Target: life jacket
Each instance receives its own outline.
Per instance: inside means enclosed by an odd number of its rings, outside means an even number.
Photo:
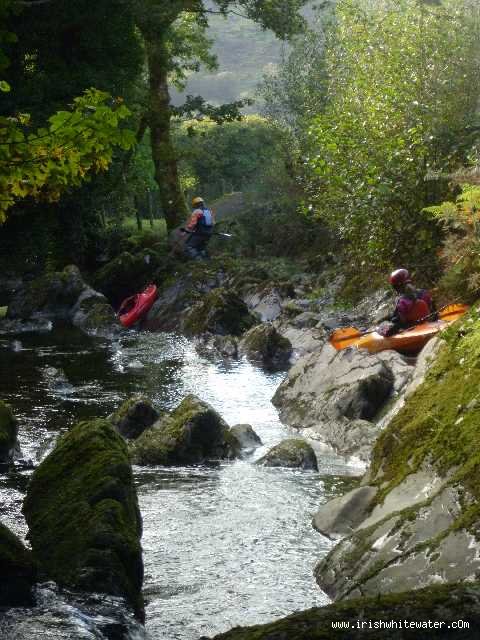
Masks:
[[[405,319],[408,324],[412,323],[413,324],[427,317],[431,312],[430,307],[424,299],[419,298],[414,300],[412,305],[405,314]]]
[[[187,227],[189,229],[195,234],[204,235],[210,236],[213,231],[213,224],[214,224],[212,212],[208,209],[196,209],[193,213]]]
[[[412,287],[410,292],[403,295],[397,301],[395,314],[401,322],[403,324],[410,326],[430,315],[433,309],[431,297],[428,291],[424,290],[416,290]]]

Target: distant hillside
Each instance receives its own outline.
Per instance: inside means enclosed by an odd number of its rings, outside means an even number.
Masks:
[[[236,15],[230,15],[226,18],[211,15],[209,35],[214,41],[213,51],[217,55],[219,67],[213,74],[203,71],[192,74],[184,94],[172,90],[172,99],[175,105],[182,103],[185,95],[201,95],[210,102],[217,104],[228,102],[251,96],[255,93],[256,87],[268,69],[277,64],[281,57],[282,47],[287,45],[276,38],[271,31],[264,31],[258,25],[251,21]],[[309,19],[312,14],[312,9],[306,9],[305,14]]]

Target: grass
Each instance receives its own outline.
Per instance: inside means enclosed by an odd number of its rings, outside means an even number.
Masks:
[[[138,231],[137,221],[135,216],[129,216],[124,219],[123,227],[131,231],[133,235],[141,234],[147,232],[152,232],[156,233],[163,238],[167,235],[165,219],[153,219],[153,226],[151,225],[150,220],[146,219],[142,219],[142,231]]]

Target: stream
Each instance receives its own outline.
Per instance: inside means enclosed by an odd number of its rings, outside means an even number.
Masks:
[[[19,438],[23,456],[37,463],[53,448],[56,436],[81,418],[105,417],[134,392],[149,396],[158,408],[171,410],[190,392],[211,404],[229,424],[250,423],[264,444],[246,459],[213,465],[181,468],[135,467],[134,472],[144,526],[142,545],[144,550],[146,618],[145,631],[131,620],[114,598],[88,598],[58,590],[52,582],[37,587],[37,606],[31,609],[10,609],[0,620],[1,637],[7,640],[30,640],[39,636],[54,639],[99,639],[111,637],[117,620],[123,616],[131,638],[155,640],[197,640],[201,636],[213,636],[234,626],[263,623],[309,607],[326,604],[328,599],[315,583],[312,573],[315,563],[329,551],[333,543],[312,529],[311,518],[318,506],[347,487],[351,476],[359,472],[334,455],[318,453],[320,473],[258,467],[251,463],[283,439],[296,433],[282,424],[270,400],[284,376],[284,372],[268,373],[245,361],[225,361],[207,354],[199,355],[191,341],[177,335],[127,332],[119,339],[92,338],[70,328],[43,326],[39,330],[0,334],[0,397],[11,405],[19,422]],[[20,510],[30,470],[0,475],[0,520],[24,539],[28,530]]]

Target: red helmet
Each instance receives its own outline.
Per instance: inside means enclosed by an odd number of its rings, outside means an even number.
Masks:
[[[395,287],[409,283],[411,280],[410,275],[408,270],[404,268],[400,268],[392,272],[389,278],[390,284]]]

